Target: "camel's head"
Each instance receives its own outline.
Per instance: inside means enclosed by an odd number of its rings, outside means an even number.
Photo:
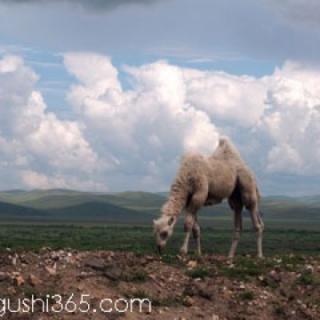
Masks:
[[[154,231],[156,239],[156,241],[159,253],[161,254],[163,248],[165,247],[168,240],[171,236],[172,235],[174,226],[176,222],[176,217],[163,215],[158,219],[153,221],[154,225]]]

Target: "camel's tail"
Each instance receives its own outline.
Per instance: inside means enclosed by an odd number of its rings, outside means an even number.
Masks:
[[[258,188],[258,186],[256,186],[256,192],[259,203],[261,199],[261,194]]]

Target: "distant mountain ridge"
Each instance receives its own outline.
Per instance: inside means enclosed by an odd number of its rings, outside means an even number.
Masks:
[[[159,215],[161,207],[165,201],[168,193],[164,192],[159,193],[141,192],[140,191],[113,193],[85,192],[73,190],[55,189],[50,190],[34,190],[30,191],[18,190],[0,191],[0,221],[65,221],[86,222],[90,221],[95,222],[134,223],[151,223],[152,219]],[[283,196],[267,196],[262,199],[260,207],[265,219],[278,220],[294,220],[301,221],[306,220],[320,223],[320,196],[314,196],[293,197]],[[207,219],[218,218],[231,218],[231,212],[226,202],[218,206],[208,207],[201,210],[201,215]]]

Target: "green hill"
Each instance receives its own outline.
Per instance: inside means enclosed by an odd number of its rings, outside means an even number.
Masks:
[[[89,193],[65,190],[47,190],[45,191],[33,191],[16,194],[12,194],[11,192],[0,192],[0,199],[12,203],[21,205],[27,207],[42,210],[61,209],[75,206],[87,203],[102,203],[109,204],[141,212],[144,212],[154,214],[158,214],[160,208],[165,201],[165,197],[157,194],[141,192],[106,193]]]
[[[47,212],[53,220],[59,220],[87,222],[95,222],[99,221],[103,222],[124,223],[138,224],[145,223],[151,223],[153,217],[144,213],[120,207],[111,204],[100,202],[87,202],[78,205],[70,206],[66,207],[47,210]]]
[[[43,217],[44,213],[42,211],[35,209],[13,204],[12,203],[0,202],[0,218],[1,220],[12,219],[29,219]]]
[[[71,190],[54,189],[52,190],[35,190],[29,191],[17,190],[0,192],[0,219],[5,220],[17,220],[21,219],[26,220],[31,219],[59,221],[99,221],[136,223],[151,222],[152,218],[159,215],[160,209],[166,199],[167,193],[132,192],[110,193],[97,193],[83,192]],[[265,220],[280,221],[299,221],[320,223],[320,196],[295,197],[279,196],[269,196],[262,199],[260,207],[262,213]],[[228,206],[227,201],[217,206],[203,208],[200,213],[204,221],[215,219],[228,220],[232,217],[231,211]],[[247,211],[243,215],[248,216]]]

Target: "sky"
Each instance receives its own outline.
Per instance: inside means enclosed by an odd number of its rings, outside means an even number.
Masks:
[[[129,0],[0,0],[0,190],[64,188],[94,191],[119,191],[128,190],[167,191],[177,170],[181,156],[189,151],[209,154],[214,150],[221,134],[230,137],[256,175],[262,194],[307,195],[320,193],[320,29],[320,2],[316,0],[263,0],[259,1],[249,0]]]

